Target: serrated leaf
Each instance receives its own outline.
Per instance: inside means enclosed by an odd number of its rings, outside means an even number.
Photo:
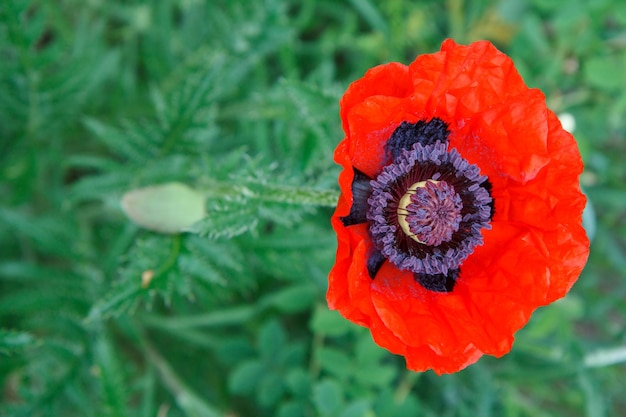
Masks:
[[[221,238],[231,238],[255,229],[258,223],[257,210],[254,203],[246,199],[236,201],[222,200],[217,204],[213,203],[209,203],[205,217],[194,224],[190,228],[190,232],[194,233],[214,239]]]
[[[35,217],[16,210],[0,207],[0,222],[26,238],[31,239],[37,244],[40,251],[62,256],[72,256],[71,252],[66,245],[73,240],[73,235],[76,225],[71,221],[74,219],[67,219],[58,217],[46,216]]]
[[[185,275],[194,277],[198,282],[205,283],[211,287],[214,285],[226,286],[228,283],[228,277],[220,268],[216,268],[213,264],[199,257],[188,254],[184,254],[179,257],[178,262],[181,272]]]
[[[285,150],[288,155],[293,154],[294,158],[305,169],[314,164],[318,164],[324,159],[323,155],[330,153],[335,144],[333,131],[335,116],[337,112],[338,92],[331,92],[325,91],[319,86],[294,80],[286,80],[279,84],[281,94],[278,98],[279,102],[288,99],[284,104],[288,106],[287,111],[293,113],[291,131],[291,135],[301,132],[302,134],[299,141],[285,144]],[[302,128],[306,125],[306,131]],[[308,130],[313,134],[308,134]]]
[[[286,204],[264,201],[260,201],[258,208],[258,217],[286,228],[292,227],[296,224],[302,222],[304,215],[313,213],[313,208],[304,206],[295,206]]]
[[[208,260],[218,268],[223,271],[227,272],[230,276],[246,274],[247,265],[246,262],[246,256],[238,246],[230,244],[219,244],[211,240],[191,234],[186,236],[185,242],[188,249],[195,257]]]
[[[10,285],[5,288],[15,288],[10,292],[10,296],[0,297],[0,316],[6,315],[10,317],[32,314],[40,314],[45,311],[51,311],[58,314],[60,305],[69,309],[81,308],[92,301],[87,292],[88,284],[85,280],[83,275],[77,274],[65,268],[39,265],[34,265],[28,262],[7,262],[0,264],[0,280],[23,285],[16,287]]]
[[[94,320],[122,315],[135,309],[141,300],[150,304],[156,296],[160,295],[167,303],[174,292],[179,289],[175,284],[180,281],[180,272],[177,266],[177,261],[181,248],[181,235],[168,236],[152,234],[136,240],[127,253],[127,258],[122,265],[119,277],[108,291],[93,304],[88,316],[88,320]]]
[[[85,126],[92,132],[95,138],[99,140],[113,152],[121,156],[130,160],[139,162],[146,159],[145,151],[138,147],[134,142],[129,140],[128,135],[122,130],[116,127],[111,126],[92,118],[85,118],[84,121]]]
[[[142,293],[143,292],[139,284],[135,284],[124,289],[112,291],[92,306],[87,317],[87,321],[96,321],[108,317],[121,315],[134,309],[139,300]]]

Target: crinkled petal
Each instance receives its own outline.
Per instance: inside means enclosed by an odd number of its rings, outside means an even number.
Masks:
[[[348,88],[341,102],[341,115],[345,136],[335,152],[335,159],[343,168],[339,180],[342,195],[332,220],[338,239],[337,259],[329,278],[328,301],[330,307],[339,310],[346,318],[369,328],[375,341],[392,352],[406,357],[408,368],[419,371],[431,369],[438,373],[455,372],[476,361],[483,354],[501,356],[511,349],[515,332],[526,324],[535,309],[564,296],[577,279],[587,260],[589,243],[581,224],[585,198],[580,189],[578,179],[583,167],[578,149],[572,135],[563,130],[556,116],[546,107],[544,94],[526,86],[510,59],[485,40],[464,47],[447,39],[439,52],[420,56],[408,66],[394,63],[373,68]],[[463,263],[453,292],[441,293],[426,290],[407,272],[401,271],[386,261],[373,279],[368,275],[367,262],[374,249],[365,223],[345,227],[339,218],[349,213],[352,202],[351,186],[355,168],[373,178],[388,164],[385,145],[391,134],[403,121],[412,123],[436,117],[446,122],[450,131],[450,143],[470,164],[476,164],[489,179],[495,210],[490,230],[483,231],[484,242]]]
[[[344,123],[344,130],[347,134],[350,132],[345,123],[347,114],[351,111],[352,107],[365,101],[370,97],[376,96],[397,98],[410,96],[412,92],[411,81],[409,75],[408,67],[399,63],[388,63],[390,64],[381,65],[368,70],[362,78],[352,83],[345,92],[340,103],[340,114],[341,118]]]

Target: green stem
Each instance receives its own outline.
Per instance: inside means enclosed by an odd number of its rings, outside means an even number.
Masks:
[[[308,205],[326,207],[332,207],[336,206],[339,196],[339,192],[335,190],[324,190],[310,189],[292,186],[268,185],[263,185],[258,198],[263,201],[274,202],[279,202],[298,205]]]
[[[309,374],[312,379],[316,379],[319,375],[320,371],[320,365],[316,358],[317,351],[324,347],[324,335],[320,333],[316,333],[313,335],[312,348],[312,352],[311,359],[309,365]]]
[[[187,328],[208,327],[235,326],[240,326],[253,318],[259,313],[259,309],[255,303],[250,305],[243,305],[226,308],[215,311],[197,315],[187,316],[178,316],[170,318],[165,317],[149,316],[145,317],[149,325],[167,329],[172,328],[183,329]]]
[[[87,323],[100,318],[115,307],[121,305],[127,301],[136,297],[148,287],[154,280],[163,275],[175,266],[181,247],[181,235],[177,234],[172,237],[172,247],[169,255],[163,264],[156,269],[150,279],[145,283],[138,280],[137,284],[117,294],[113,297],[108,299],[103,303],[99,303],[93,306],[86,319]]]
[[[296,186],[259,183],[248,183],[244,186],[239,184],[223,182],[213,182],[210,187],[205,189],[203,193],[207,198],[234,197],[242,196],[266,202],[282,203],[287,204],[304,206],[335,207],[339,196],[339,190],[323,190]]]
[[[139,331],[141,338],[141,344],[150,363],[157,369],[166,388],[171,392],[180,408],[184,410],[188,415],[193,416],[218,417],[221,415],[216,408],[205,401],[188,387],[176,373],[170,365],[160,354],[143,333]]]
[[[174,267],[180,253],[181,245],[181,234],[177,234],[172,237],[172,247],[169,255],[165,262],[155,271],[153,279],[154,279],[164,274]]]
[[[394,401],[398,404],[403,403],[405,399],[410,392],[413,386],[417,380],[419,376],[417,373],[407,370],[404,374],[402,379],[399,383],[395,391],[394,396]]]

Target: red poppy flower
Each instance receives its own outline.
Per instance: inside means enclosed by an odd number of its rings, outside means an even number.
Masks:
[[[373,68],[349,87],[340,103],[345,138],[335,150],[335,161],[343,167],[339,180],[341,195],[331,222],[338,236],[337,260],[329,275],[328,304],[349,320],[369,328],[376,342],[396,354],[405,355],[408,368],[418,371],[432,369],[438,373],[453,373],[477,361],[482,354],[501,356],[510,351],[515,332],[526,324],[534,310],[566,295],[586,263],[589,242],[580,223],[585,202],[578,179],[583,167],[576,143],[547,105],[540,90],[527,88],[510,59],[485,40],[464,47],[446,39],[438,53],[419,56],[409,67],[395,62]]]

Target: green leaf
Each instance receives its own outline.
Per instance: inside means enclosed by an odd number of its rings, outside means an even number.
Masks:
[[[299,368],[294,369],[290,370],[286,377],[286,383],[289,390],[293,396],[297,398],[304,399],[309,398],[311,391],[311,378],[309,374],[304,370]]]
[[[613,91],[625,85],[625,81],[622,69],[622,64],[614,58],[610,57],[593,57],[586,62],[583,68],[586,81],[591,85],[608,91]]]
[[[365,364],[376,363],[385,357],[389,357],[389,352],[383,349],[372,340],[372,336],[367,332],[363,332],[356,343],[355,352],[357,361],[361,364]]]
[[[250,360],[239,364],[230,375],[228,381],[228,386],[230,393],[243,395],[252,393],[256,388],[266,373],[265,365],[261,361],[255,360]]]
[[[390,34],[389,33],[389,28],[386,20],[380,13],[376,7],[374,2],[373,4],[370,0],[350,0],[350,2],[353,6],[363,17],[371,27],[377,30],[386,35]]]
[[[146,144],[143,139],[141,144],[129,139],[129,133],[120,129],[101,122],[92,118],[84,118],[84,125],[89,129],[96,139],[108,147],[111,152],[119,155],[132,161],[138,162],[145,161],[149,155],[147,151],[152,149],[152,147],[141,146]]]
[[[127,259],[122,265],[119,277],[107,291],[92,305],[88,317],[89,322],[107,317],[118,316],[133,311],[142,300],[149,305],[159,295],[168,303],[173,294],[184,289],[180,285],[184,283],[176,264],[181,250],[181,235],[175,235],[169,236],[152,234],[136,240],[126,255]]]
[[[252,319],[257,315],[259,310],[257,306],[253,304],[244,304],[246,305],[232,306],[201,314],[195,315],[178,315],[174,317],[157,317],[155,324],[161,323],[165,327],[189,328],[198,327],[240,326]]]
[[[542,339],[549,335],[562,334],[566,334],[572,331],[572,322],[583,317],[585,313],[585,307],[580,298],[574,294],[570,295],[555,302],[551,305],[540,309],[533,314],[533,318],[527,327],[522,330],[522,334],[524,334],[531,338]]]
[[[117,417],[122,417],[130,415],[127,407],[128,401],[127,395],[129,391],[125,385],[125,377],[121,363],[117,353],[104,335],[99,335],[96,341],[95,352],[95,360],[98,371],[102,394],[103,408],[107,411],[106,416]]]
[[[247,360],[255,356],[256,352],[254,348],[246,338],[241,335],[233,337],[225,337],[221,334],[217,332],[213,332],[218,336],[218,344],[215,348],[215,352],[220,361],[230,367],[234,367]]]
[[[291,401],[282,403],[278,411],[277,417],[306,417],[308,414],[303,404],[295,401]]]
[[[595,367],[613,366],[613,365],[626,363],[626,346],[618,346],[620,347],[598,349],[585,355],[583,362],[585,366],[594,368]]]
[[[122,288],[122,286],[117,287],[92,306],[87,317],[87,322],[95,321],[113,316],[119,316],[135,308],[141,297],[145,292],[141,287],[141,283],[137,282]]]
[[[277,320],[271,320],[264,324],[259,331],[258,340],[258,347],[262,358],[268,363],[274,362],[278,357],[280,351],[284,349],[284,345],[286,340],[286,335],[284,330]]]
[[[355,328],[354,324],[345,319],[336,311],[330,310],[325,306],[318,306],[315,310],[309,325],[311,329],[314,333],[324,335],[336,337],[341,336],[347,333],[351,330]]]
[[[577,374],[578,376],[577,381],[585,398],[586,415],[589,416],[600,417],[607,416],[607,408],[604,396],[604,393],[598,386],[597,380],[594,380],[593,375],[585,369]]]
[[[255,204],[246,198],[241,199],[210,201],[207,208],[206,217],[191,226],[190,231],[212,239],[223,238],[231,238],[255,229],[258,223],[257,208]]]
[[[365,387],[371,387],[382,388],[392,384],[398,373],[397,368],[390,365],[383,365],[373,364],[369,364],[361,365],[358,372],[354,376],[356,381],[361,385]]]
[[[357,369],[354,365],[354,363],[348,355],[340,350],[330,347],[321,347],[315,353],[315,357],[322,369],[329,373],[334,375],[341,380],[345,380],[348,376],[357,371]]]
[[[375,415],[371,408],[370,400],[365,399],[361,399],[353,402],[346,406],[339,416],[340,417],[375,417]]]
[[[614,16],[617,21],[623,25],[626,25],[626,4],[622,3],[618,3],[620,4],[614,4],[613,6],[614,8],[612,12],[612,16]]]
[[[318,412],[323,416],[328,416],[337,412],[340,408],[343,402],[343,393],[340,385],[335,380],[325,379],[315,385],[313,389],[313,402]]]
[[[311,307],[319,295],[319,291],[313,286],[309,284],[304,284],[302,285],[294,285],[273,293],[260,300],[261,305],[268,307],[273,307],[281,312],[290,314],[303,311]]]
[[[420,411],[422,411],[413,393],[409,393],[408,395],[398,398],[398,393],[389,388],[383,388],[378,394],[375,399],[374,408],[377,416],[399,417],[414,416],[421,415]],[[467,416],[473,415],[470,412]]]
[[[268,408],[274,406],[282,397],[285,391],[285,384],[283,381],[282,376],[272,372],[265,375],[257,388],[257,397],[260,405]]]
[[[204,197],[186,185],[179,183],[168,183],[129,191],[122,197],[121,204],[125,212],[134,222],[147,229],[163,233],[175,233],[187,230],[195,223],[205,216]]]
[[[75,219],[60,217],[47,216],[35,217],[26,213],[8,208],[0,207],[0,223],[20,234],[23,239],[31,239],[37,246],[38,251],[63,256],[70,256],[74,255],[68,250],[68,246],[75,238],[76,226]]]
[[[301,341],[288,341],[280,353],[278,357],[278,362],[282,367],[287,368],[291,368],[303,366],[308,355],[307,345]]]
[[[30,334],[25,332],[0,329],[0,355],[8,355],[17,353],[30,346],[32,346],[36,343],[36,339]]]

